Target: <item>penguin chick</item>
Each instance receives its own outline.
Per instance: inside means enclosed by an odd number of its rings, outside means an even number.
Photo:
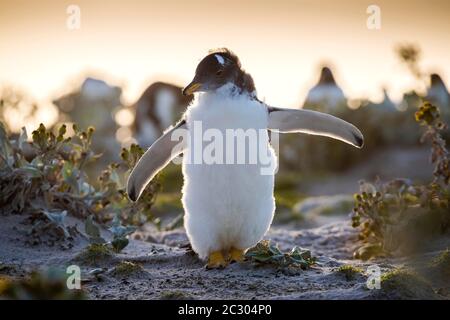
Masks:
[[[187,95],[198,92],[192,105],[189,106],[182,120],[162,136],[150,147],[137,164],[129,177],[127,191],[132,200],[137,200],[148,182],[172,159],[184,152],[182,170],[184,178],[182,202],[185,210],[184,224],[193,250],[203,259],[207,259],[207,268],[221,268],[233,261],[242,261],[247,249],[257,244],[263,237],[271,225],[275,209],[274,190],[274,178],[277,160],[274,151],[269,142],[268,130],[284,133],[299,132],[330,137],[353,145],[360,148],[363,143],[362,134],[356,127],[334,116],[309,110],[285,109],[268,106],[257,98],[254,83],[252,77],[242,69],[241,64],[237,56],[227,49],[221,49],[210,52],[199,64],[192,82],[184,88],[183,93]],[[214,138],[227,137],[227,132],[243,132],[258,131],[258,146],[263,146],[267,161],[263,161],[258,156],[255,162],[247,161],[255,151],[245,144],[244,152],[247,157],[245,162],[228,162],[226,142],[222,140],[222,159],[216,157],[214,161],[195,161],[197,147],[204,151],[209,147],[204,145],[211,141],[213,136],[199,138],[195,128],[200,124],[204,132],[215,132]],[[179,135],[180,131],[187,131],[189,137],[180,142],[172,136]],[[229,158],[239,157],[239,153]]]

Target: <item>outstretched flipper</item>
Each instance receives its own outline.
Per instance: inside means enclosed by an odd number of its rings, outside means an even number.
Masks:
[[[128,179],[127,188],[128,197],[133,201],[137,200],[146,186],[154,177],[162,169],[174,158],[183,152],[186,146],[186,142],[184,138],[181,142],[176,140],[172,141],[172,137],[175,133],[179,137],[183,137],[183,133],[179,135],[174,131],[182,129],[187,130],[186,121],[182,120],[174,127],[166,132],[157,140],[156,140],[144,154],[133,169]]]
[[[339,140],[359,148],[363,147],[363,136],[359,129],[353,125],[341,119],[328,114],[310,110],[268,107],[269,116],[268,123],[268,130],[284,133],[305,133],[313,135],[325,136]]]

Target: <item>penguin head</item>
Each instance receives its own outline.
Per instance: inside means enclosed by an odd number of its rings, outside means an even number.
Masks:
[[[432,86],[440,86],[444,85],[444,83],[442,79],[438,74],[434,73],[430,76],[431,87]]]
[[[195,92],[206,92],[215,90],[228,83],[232,83],[238,85],[243,73],[240,62],[237,56],[228,49],[219,49],[210,52],[206,57],[201,60],[196,69],[194,79],[183,90],[183,95],[189,95]]]
[[[320,79],[319,80],[319,84],[325,84],[332,85],[336,85],[336,83],[332,72],[330,68],[326,66],[324,66],[321,71]]]

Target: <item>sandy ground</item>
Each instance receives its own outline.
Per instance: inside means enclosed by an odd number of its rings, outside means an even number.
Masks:
[[[450,280],[437,277],[435,272],[428,267],[429,261],[450,246],[450,235],[427,243],[424,253],[405,259],[383,259],[367,262],[352,259],[352,254],[357,244],[356,231],[350,227],[348,217],[341,215],[322,226],[300,230],[292,224],[274,225],[266,237],[278,243],[283,250],[288,250],[294,246],[309,249],[317,259],[316,265],[306,271],[296,268],[281,268],[270,265],[257,265],[248,261],[238,264],[233,264],[222,270],[206,270],[203,263],[187,248],[188,240],[182,228],[167,232],[160,232],[149,226],[136,232],[127,247],[121,252],[96,261],[88,261],[79,257],[89,243],[84,234],[84,224],[71,216],[67,218],[65,224],[78,231],[71,241],[60,241],[30,233],[30,222],[25,215],[6,215],[0,212],[0,275],[20,279],[34,270],[40,270],[52,267],[63,269],[72,264],[80,266],[82,273],[82,287],[90,299],[420,299],[450,299]],[[380,172],[372,166],[385,167],[384,160],[392,164],[384,176],[411,173],[410,168],[422,167],[428,177],[427,154],[422,151],[409,152],[408,162],[404,162],[405,154],[396,152],[379,155],[364,166],[309,186],[310,194],[335,194],[355,191],[355,183],[362,177],[370,177],[373,171]],[[368,268],[375,265],[384,273],[403,267],[415,268],[425,281],[408,281],[382,284],[381,289],[369,290],[366,284],[369,275]],[[339,267],[350,265],[361,269],[349,276],[339,271]],[[133,262],[135,269],[124,271],[119,269],[123,262]],[[110,237],[107,231],[103,229],[104,237]],[[422,174],[416,170],[418,176]]]
[[[266,237],[280,244],[281,249],[288,249],[295,245],[310,249],[312,253],[317,259],[317,264],[308,270],[294,268],[282,269],[272,266],[261,266],[248,262],[233,264],[222,270],[206,270],[203,262],[185,247],[187,239],[182,228],[169,232],[152,232],[151,237],[145,229],[134,236],[142,240],[131,240],[130,244],[120,253],[93,263],[79,260],[79,255],[89,242],[81,236],[77,236],[72,242],[73,246],[69,248],[57,243],[52,245],[42,244],[33,245],[27,242],[26,224],[22,224],[23,216],[2,217],[3,222],[0,226],[0,250],[1,264],[9,268],[1,268],[3,273],[9,276],[19,278],[36,269],[45,269],[49,267],[64,268],[73,264],[79,265],[82,271],[83,287],[90,299],[385,299],[396,298],[403,299],[418,298],[441,299],[449,298],[450,287],[443,285],[441,281],[436,285],[418,289],[396,290],[369,290],[366,285],[368,275],[366,271],[370,265],[378,265],[383,273],[405,265],[411,265],[410,261],[380,260],[367,263],[352,259],[352,253],[355,243],[355,233],[347,222],[335,223],[318,228],[298,231],[274,226]],[[438,247],[430,247],[429,253],[415,259],[415,263],[422,260],[427,261],[446,245],[450,245],[450,238],[444,241],[440,239]],[[362,269],[350,279],[337,270],[342,265],[352,265]],[[136,270],[124,273],[119,271],[118,267],[125,260],[139,266]],[[82,230],[81,223],[72,219],[67,223]],[[101,272],[96,277],[92,272]]]

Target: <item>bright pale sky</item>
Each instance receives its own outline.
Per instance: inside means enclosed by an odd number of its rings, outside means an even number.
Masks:
[[[192,77],[197,63],[212,48],[225,46],[235,51],[241,59],[245,69],[253,75],[260,97],[273,105],[295,107],[302,103],[307,91],[317,80],[321,63],[326,62],[334,66],[336,78],[346,94],[352,98],[367,97],[380,100],[382,86],[386,87],[393,98],[398,100],[402,92],[415,86],[414,81],[395,55],[394,48],[397,43],[410,42],[420,45],[423,52],[421,66],[426,71],[438,71],[446,83],[450,85],[450,18],[450,2],[445,0],[407,1],[368,1],[362,0],[342,1],[326,0],[295,1],[239,0],[179,1],[95,0],[55,1],[1,0],[0,5],[0,86],[11,85],[24,90],[39,101],[48,101],[77,86],[85,75],[92,75],[124,88],[125,103],[134,101],[151,81],[159,79],[170,80],[184,86]],[[381,8],[381,30],[369,30],[366,25],[367,16],[366,9],[372,3]],[[66,10],[69,4],[77,4],[81,11],[81,29],[69,30],[66,25],[67,16]]]

